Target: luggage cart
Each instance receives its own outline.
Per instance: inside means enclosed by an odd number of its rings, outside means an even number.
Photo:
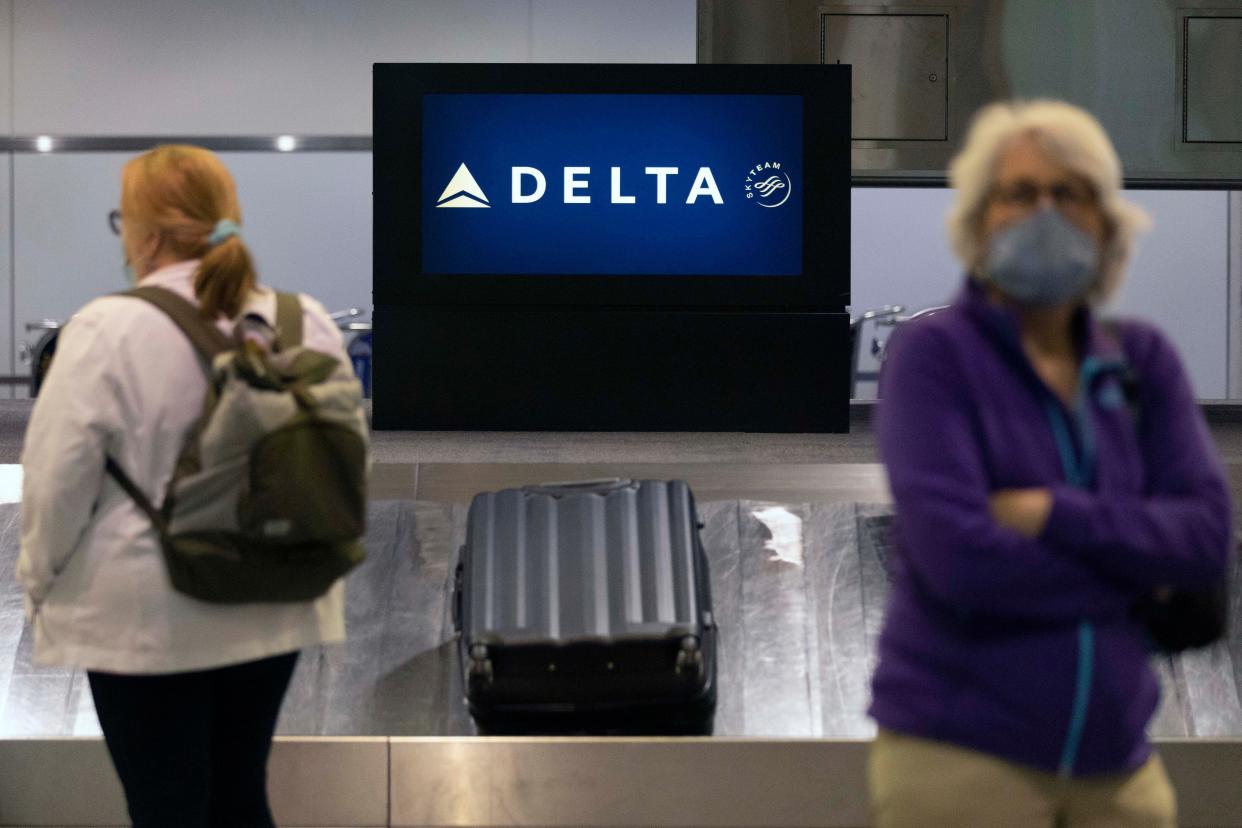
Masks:
[[[48,373],[56,348],[58,336],[65,323],[52,319],[45,319],[34,322],[28,322],[24,327],[28,334],[38,331],[42,333],[35,342],[26,341],[22,343],[19,353],[19,357],[22,363],[29,363],[31,372],[29,386],[30,397],[36,397]]]
[[[357,307],[329,313],[330,317],[346,337],[346,351],[351,361],[353,369],[363,388],[363,397],[370,398],[372,394],[372,322],[355,320],[364,313]]]
[[[917,319],[933,315],[949,306],[945,305],[931,306],[905,316],[905,306],[896,304],[865,311],[857,317],[852,317],[850,323],[852,346],[851,369],[851,398],[858,399],[859,384],[869,382],[878,383],[881,369],[887,354],[887,345],[896,326]],[[870,339],[866,349],[862,348],[867,323],[871,323]],[[863,367],[864,359],[875,366]]]

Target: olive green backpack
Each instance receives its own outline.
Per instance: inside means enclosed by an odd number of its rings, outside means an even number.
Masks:
[[[161,505],[157,508],[110,456],[105,463],[108,472],[150,518],[158,533],[173,587],[194,598],[220,603],[307,601],[324,594],[336,580],[362,561],[366,505],[367,429],[360,385],[349,366],[333,357],[301,346],[302,311],[296,294],[277,294],[276,340],[270,351],[244,335],[240,324],[232,339],[225,335],[192,304],[169,290],[142,286],[120,295],[142,298],[165,312],[193,344],[208,374],[208,388],[201,415],[190,431]]]

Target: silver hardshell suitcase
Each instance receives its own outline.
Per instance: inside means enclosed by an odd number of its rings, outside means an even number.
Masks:
[[[567,732],[710,733],[716,698],[716,630],[712,612],[708,573],[693,496],[682,481],[609,480],[524,487],[475,495],[469,511],[466,544],[461,551],[455,599],[462,676],[469,708],[481,732]]]

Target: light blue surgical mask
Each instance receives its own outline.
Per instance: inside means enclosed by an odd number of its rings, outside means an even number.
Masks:
[[[1003,292],[1014,299],[1033,305],[1049,305],[1075,300],[1085,296],[1098,275],[1099,249],[1095,240],[1054,208],[1048,207],[999,232],[990,242],[985,262],[985,275]]]

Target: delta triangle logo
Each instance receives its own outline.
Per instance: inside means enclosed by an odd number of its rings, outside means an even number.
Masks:
[[[475,179],[463,162],[444,190],[437,202],[436,208],[490,208],[490,203]]]

